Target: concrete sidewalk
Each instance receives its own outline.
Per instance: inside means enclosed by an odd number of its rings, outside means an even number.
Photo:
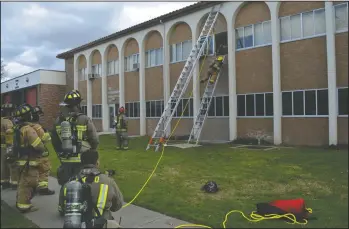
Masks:
[[[173,228],[179,225],[188,223],[162,214],[133,205],[130,205],[112,214],[118,223],[121,216],[121,226],[125,228]],[[58,204],[59,185],[56,179],[50,176],[49,181],[50,188],[56,191],[55,195],[47,196],[42,196],[38,195],[33,198],[32,203],[39,208],[39,211],[23,214],[41,228],[63,228],[63,218],[59,216],[57,208]],[[16,196],[16,191],[7,189],[1,191],[1,199],[11,206],[15,208]]]

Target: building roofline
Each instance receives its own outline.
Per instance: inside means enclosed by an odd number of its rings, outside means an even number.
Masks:
[[[119,38],[129,34],[141,31],[147,28],[161,24],[160,21],[165,22],[175,19],[179,17],[184,16],[189,14],[209,7],[224,2],[218,1],[214,1],[210,2],[206,1],[200,1],[194,4],[171,12],[155,18],[133,26],[117,32],[104,37],[98,39],[70,50],[66,52],[58,54],[56,58],[62,59],[66,59],[70,57],[73,57],[75,53],[85,50],[91,47],[105,43],[105,42]]]
[[[9,81],[15,79],[22,77],[26,75],[28,75],[38,71],[45,71],[60,72],[64,72],[66,71],[58,70],[42,69],[38,69],[33,71],[32,71],[19,76],[17,76],[13,78],[11,78],[2,82],[1,83],[1,84]]]

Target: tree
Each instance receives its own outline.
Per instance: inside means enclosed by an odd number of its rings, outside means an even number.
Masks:
[[[4,60],[1,60],[1,79],[2,79],[6,76],[6,72],[5,68],[6,64],[2,61]]]

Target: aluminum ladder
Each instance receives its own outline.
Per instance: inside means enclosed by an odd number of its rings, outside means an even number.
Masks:
[[[208,40],[208,38],[214,26],[219,14],[221,4],[212,7],[207,18],[199,37],[196,42],[193,46],[185,65],[180,75],[172,93],[167,103],[154,132],[147,146],[146,150],[153,146],[155,147],[155,151],[158,151],[160,145],[164,143],[166,135],[166,131],[169,125],[176,110],[180,100],[185,92],[188,85],[193,74],[194,67],[200,58],[204,50]]]
[[[211,103],[215,90],[217,84],[223,69],[223,66],[225,62],[225,58],[226,56],[224,54],[222,62],[222,66],[217,74],[217,77],[214,83],[210,83],[208,79],[208,81],[204,92],[201,101],[199,109],[196,116],[195,116],[193,128],[192,128],[188,141],[188,145],[193,140],[191,139],[195,139],[195,144],[197,145],[200,138],[201,132],[203,128],[204,124],[204,122],[206,119]]]

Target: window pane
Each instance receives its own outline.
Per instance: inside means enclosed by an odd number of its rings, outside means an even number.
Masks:
[[[180,117],[182,115],[183,107],[183,99],[181,99],[178,104],[177,109],[177,117]]]
[[[262,23],[258,23],[260,24],[255,24],[254,27],[254,45],[256,46],[264,44],[263,37],[264,36],[263,32]]]
[[[305,91],[305,115],[316,115],[316,91],[314,90],[310,91]]]
[[[156,105],[155,101],[151,101],[151,106],[150,104],[151,108],[151,117],[156,117]]]
[[[94,118],[96,116],[96,112],[95,105],[93,105],[92,108],[92,117]]]
[[[264,94],[256,94],[256,116],[263,116],[265,115],[264,108],[265,108],[264,103]]]
[[[246,116],[255,116],[255,107],[254,94],[250,95],[246,95]]]
[[[315,35],[314,34],[314,25],[313,16],[313,12],[302,13],[303,27],[303,37],[307,37]]]
[[[139,102],[135,102],[134,105],[134,117],[139,117],[140,103]]]
[[[188,101],[188,99],[183,99],[183,108],[184,112],[183,116],[185,117],[189,117],[189,108],[190,104],[188,103],[187,107],[186,105]]]
[[[313,12],[315,13],[314,17],[315,21],[315,34],[322,34],[326,33],[326,25],[325,14],[325,10],[323,9]]]
[[[98,73],[101,78],[102,72],[102,65],[100,64],[98,64]]]
[[[215,107],[216,112],[216,116],[223,116],[223,97],[219,96],[221,97],[216,97],[216,109]]]
[[[215,97],[212,97],[211,103],[209,108],[208,111],[208,116],[215,116]]]
[[[213,35],[209,37],[207,45],[208,47],[208,53],[209,55],[213,55],[214,53],[214,44],[215,46],[214,39],[214,35]]]
[[[245,28],[240,28],[236,29],[236,49],[240,49],[244,47],[243,44],[243,29]]]
[[[134,103],[132,103],[134,102],[130,103],[129,108],[130,110],[129,114],[130,112],[130,117],[135,117],[134,110]]]
[[[335,21],[336,31],[344,30],[348,30],[348,13],[347,4],[340,4],[342,5],[335,6]]]
[[[265,96],[265,106],[266,116],[273,116],[273,93],[266,93]]]
[[[264,44],[270,44],[272,42],[271,31],[271,23],[269,20],[268,22],[264,22],[263,25],[264,42]]]
[[[349,105],[348,96],[348,88],[340,88],[342,89],[338,89],[338,110],[339,115],[348,115],[348,103]]]
[[[161,108],[162,103],[161,105],[162,102],[160,101],[155,101],[155,110],[156,114],[155,112],[155,117],[160,117],[162,113]]]
[[[222,115],[227,116],[229,116],[229,96],[224,96],[223,107],[224,107],[223,111],[224,109],[224,114]]]
[[[150,106],[150,102],[146,102],[146,117],[151,117],[151,111]]]
[[[176,44],[172,44],[170,47],[171,53],[171,62],[175,62],[176,60]]]
[[[292,115],[292,92],[283,92],[282,95],[282,105],[283,115]]]
[[[130,108],[130,104],[129,103],[125,103],[125,110],[126,116],[130,117],[130,112],[129,114]]]
[[[189,109],[190,117],[192,117],[194,115],[193,110],[193,98],[190,98]]]
[[[250,26],[245,27],[244,34],[244,46],[245,48],[250,47],[254,46],[253,45],[253,36],[252,25]]]
[[[237,115],[240,116],[245,116],[245,95],[237,95]]]
[[[296,39],[301,37],[301,21],[300,14],[296,15],[294,15],[290,17],[291,23],[291,37],[292,39]]]
[[[156,64],[158,65],[162,65],[163,63],[163,49],[161,48],[157,50],[156,57]]]
[[[115,74],[119,74],[119,64],[118,60],[115,60],[114,65],[115,63]]]
[[[126,56],[124,59],[124,71],[127,71],[128,69],[128,60]]]
[[[192,48],[192,41],[190,40],[186,41],[183,43],[183,51],[182,49],[183,55],[183,59],[187,59],[189,56],[190,52]]]
[[[291,28],[290,21],[289,17],[285,17],[280,19],[281,35],[281,41],[288,40],[291,38]]]
[[[327,89],[325,90],[318,90],[317,93],[317,107],[318,115],[328,115],[328,91]]]
[[[179,44],[176,44],[176,59],[177,61],[181,61],[182,59],[182,50],[181,43],[177,43]]]
[[[303,91],[295,91],[297,92],[293,92],[293,115],[304,115],[304,104]]]
[[[145,67],[150,67],[150,60],[149,55],[149,51],[146,51],[145,54]]]
[[[152,50],[151,53],[151,66],[155,66],[156,64],[156,50]]]

